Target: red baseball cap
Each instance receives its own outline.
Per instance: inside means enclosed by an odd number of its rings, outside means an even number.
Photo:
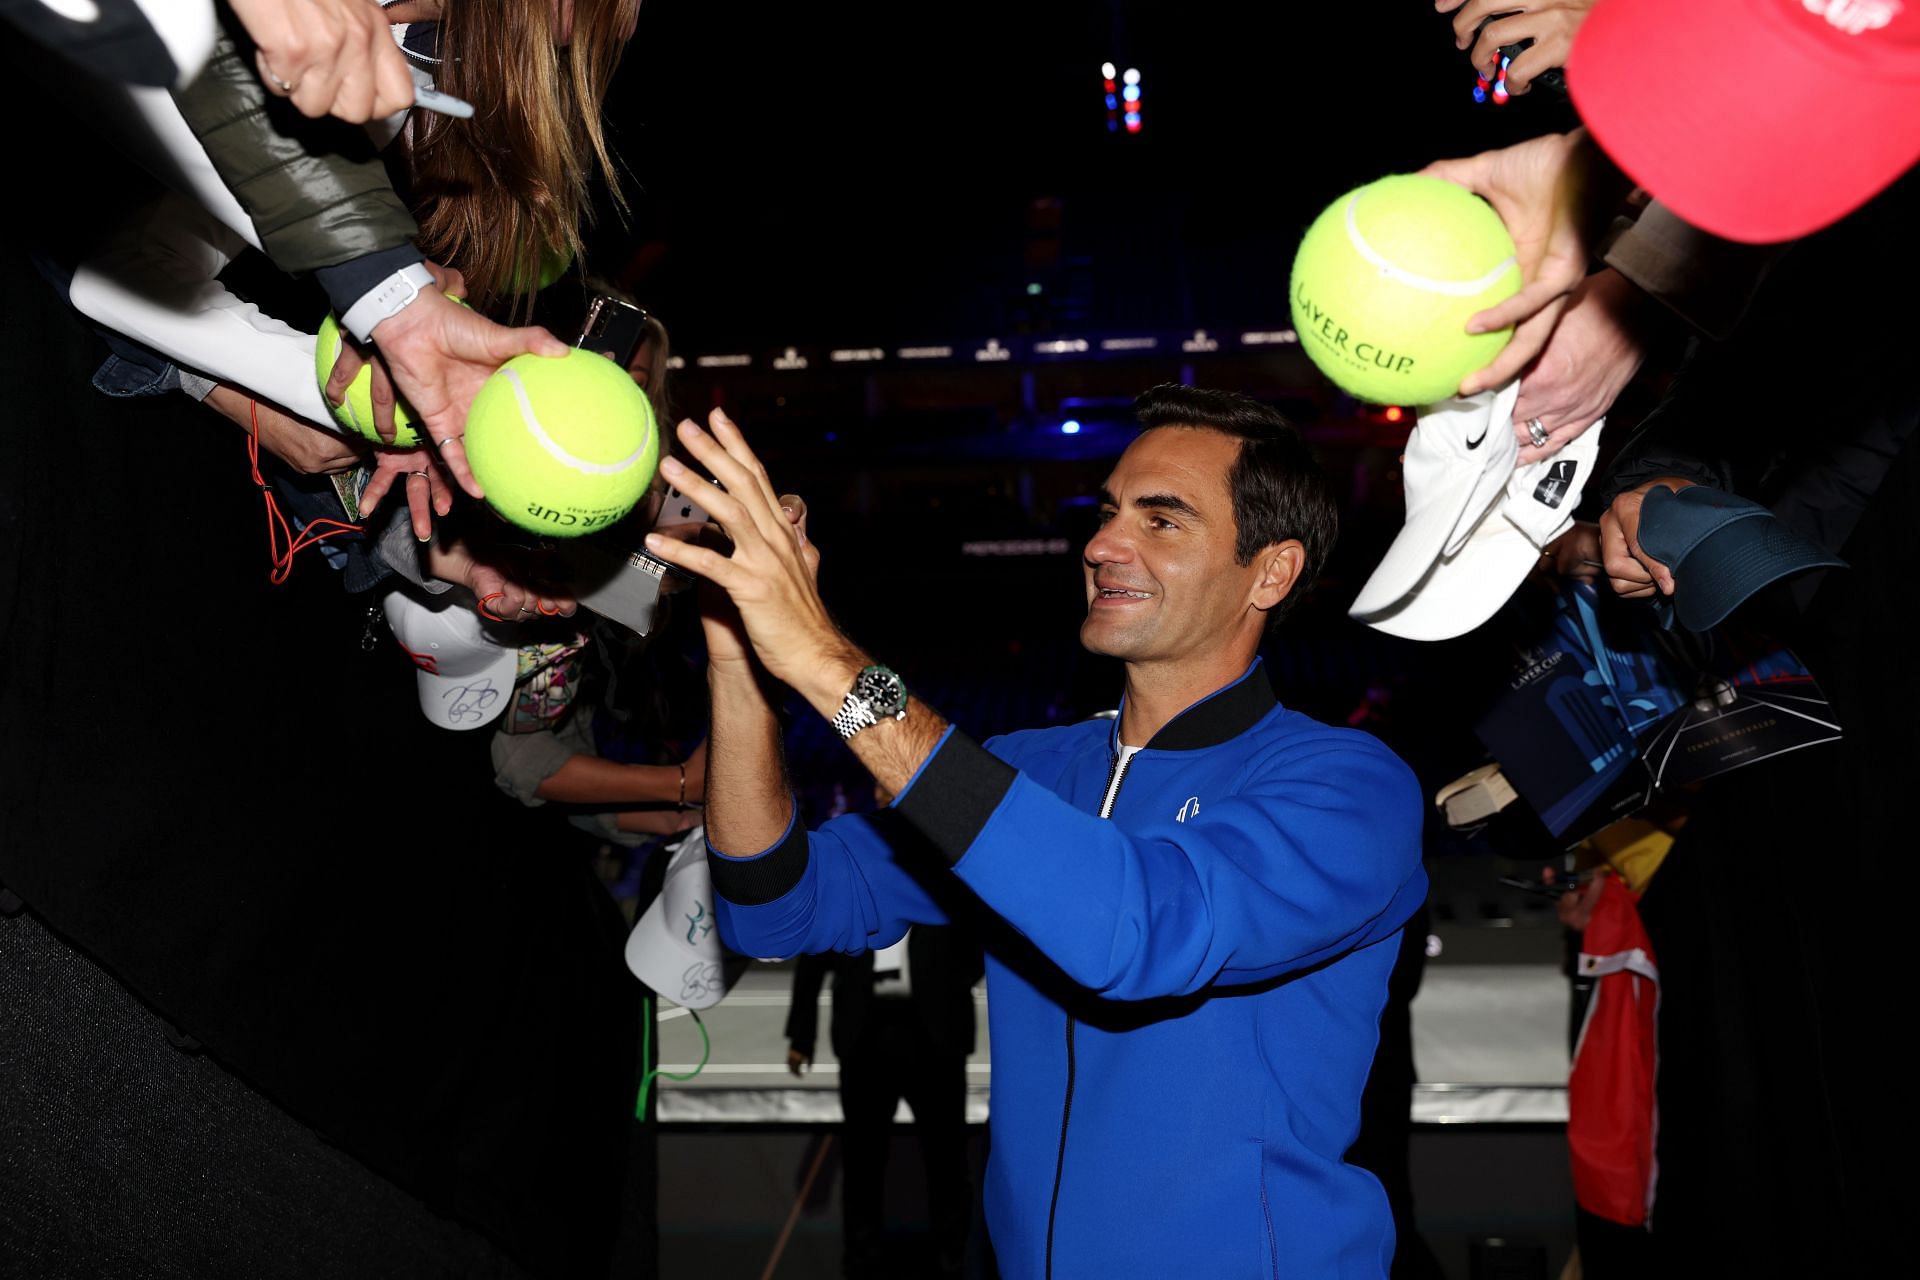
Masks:
[[[1920,0],[1599,0],[1577,33],[1566,70],[1573,102],[1595,140],[1631,178],[1688,223],[1725,238],[1760,244],[1794,239],[1826,227],[1865,203],[1920,159]]]

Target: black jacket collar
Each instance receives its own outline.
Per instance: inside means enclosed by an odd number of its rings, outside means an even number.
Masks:
[[[1222,745],[1240,736],[1265,716],[1277,703],[1261,659],[1256,657],[1249,669],[1237,680],[1188,707],[1159,730],[1146,745],[1146,750],[1191,751]],[[1118,721],[1116,717],[1114,732],[1117,743]]]

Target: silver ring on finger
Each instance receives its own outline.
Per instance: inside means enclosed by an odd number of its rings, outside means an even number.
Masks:
[[[429,470],[424,468],[417,470],[410,471],[406,474],[410,476],[416,476],[424,478],[429,477]]]
[[[270,65],[266,64],[263,57],[262,62],[262,68],[269,81],[283,93],[290,96],[297,91],[298,83],[286,81],[271,69]]]
[[[446,445],[464,439],[464,433],[447,436],[435,441],[435,446],[436,450],[444,450]]]
[[[1526,425],[1533,447],[1543,447],[1549,442],[1549,434],[1539,419],[1533,418],[1526,421]]]

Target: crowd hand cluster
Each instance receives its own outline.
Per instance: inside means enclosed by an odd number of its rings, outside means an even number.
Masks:
[[[390,116],[413,105],[414,83],[381,8],[371,0],[228,0],[231,8],[255,43],[257,69],[268,91],[287,100],[310,119],[330,115],[355,124]]]
[[[489,620],[511,622],[540,617],[570,617],[577,611],[576,599],[545,586],[539,564],[506,548],[476,549],[463,538],[434,538],[427,549],[427,570],[435,578],[469,588],[476,600],[476,611]]]
[[[1525,466],[1554,455],[1605,416],[1620,393],[1639,371],[1646,354],[1643,313],[1646,301],[1639,289],[1610,267],[1585,278],[1572,292],[1543,349],[1522,375],[1513,415],[1514,430],[1521,446],[1517,462]],[[1538,421],[1548,434],[1545,445],[1534,446],[1525,423]]]
[[[1435,0],[1435,8],[1442,13],[1452,12],[1456,47],[1469,52],[1474,67],[1490,76],[1497,71],[1501,48],[1532,39],[1533,46],[1516,56],[1506,71],[1507,92],[1518,97],[1528,92],[1534,79],[1545,71],[1564,66],[1574,37],[1595,0]]]
[[[1696,482],[1682,477],[1660,477],[1618,495],[1599,521],[1604,569],[1615,592],[1624,598],[1646,598],[1656,593],[1672,596],[1676,581],[1666,566],[1646,553],[1636,539],[1645,495],[1656,486],[1665,486],[1676,491]]]
[[[1455,183],[1486,199],[1500,216],[1515,243],[1523,286],[1514,296],[1469,318],[1467,331],[1477,333],[1513,326],[1513,337],[1492,364],[1464,379],[1458,391],[1464,396],[1504,385],[1519,375],[1543,352],[1573,294],[1586,276],[1587,249],[1581,229],[1581,202],[1592,150],[1582,129],[1565,134],[1548,134],[1508,147],[1460,159],[1436,161],[1421,173]]]
[[[451,299],[465,296],[464,276],[455,269],[427,261],[436,283],[403,309],[375,326],[374,349],[363,348],[343,333],[342,349],[323,393],[331,404],[343,403],[347,389],[364,364],[372,363],[370,394],[377,431],[387,440],[393,440],[395,398],[404,394],[422,432],[435,444],[407,450],[384,448],[362,502],[369,511],[387,494],[397,475],[403,477],[416,537],[430,535],[432,514],[447,515],[453,496],[447,477],[475,498],[485,496],[467,461],[462,441],[465,419],[475,393],[502,363],[522,353],[561,357],[570,349],[542,327],[505,328]]]

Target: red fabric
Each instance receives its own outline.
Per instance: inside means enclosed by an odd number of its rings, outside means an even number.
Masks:
[[[1736,241],[1771,242],[1794,239],[1824,227],[1865,203],[1920,158],[1920,4],[1912,0],[1602,0],[1576,33],[1565,74],[1575,107],[1596,141],[1630,177],[1684,220],[1704,230]]]
[[[1658,977],[1653,951],[1637,911],[1635,896],[1615,877],[1607,875],[1584,933],[1580,971],[1598,976],[1570,1073],[1568,1137],[1576,1201],[1586,1211],[1624,1225],[1644,1225],[1651,1210],[1657,1170],[1655,1165]]]

